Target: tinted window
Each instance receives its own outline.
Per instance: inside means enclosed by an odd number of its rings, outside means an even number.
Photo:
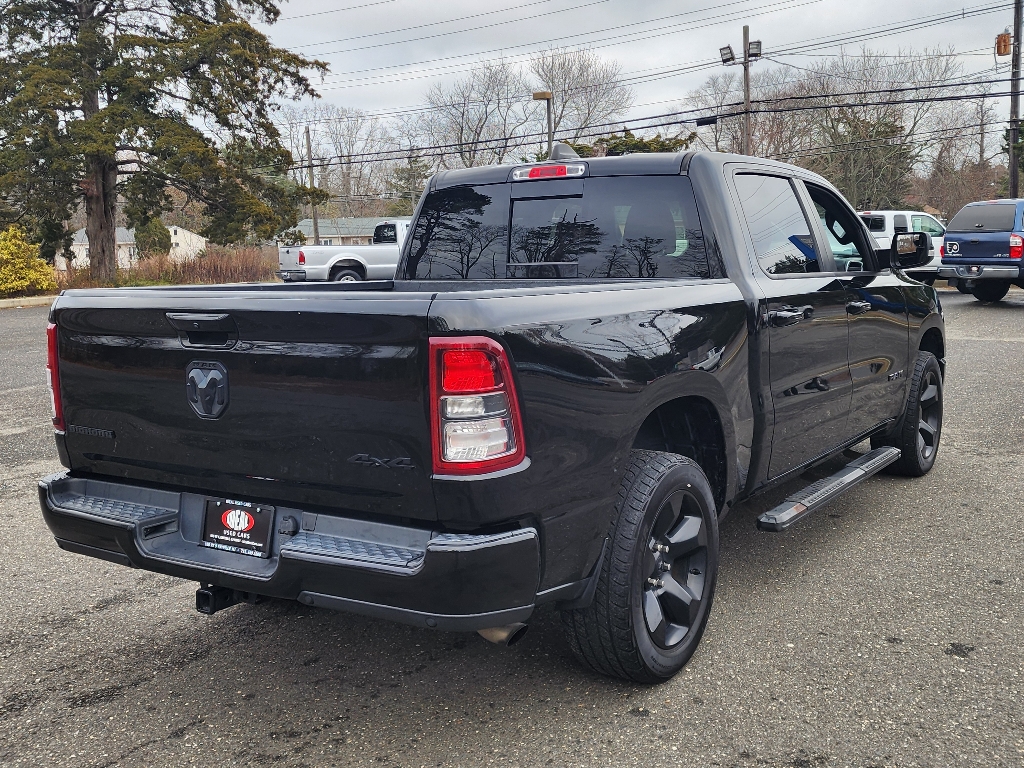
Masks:
[[[531,278],[637,278],[710,277],[704,241],[689,180],[684,177],[656,177],[603,177],[586,179],[583,196],[539,199],[520,199],[513,201],[510,252],[506,272],[508,277]]]
[[[509,184],[451,188],[428,194],[413,230],[405,275],[417,279],[567,278],[710,277],[704,240],[689,179],[680,176],[586,178],[582,195],[510,200]],[[522,182],[516,189],[518,195],[529,195],[531,182]]]
[[[861,216],[861,218],[870,231],[874,232],[876,231],[881,232],[885,232],[885,221],[884,216]]]
[[[743,174],[736,176],[736,185],[759,264],[767,274],[774,275],[820,271],[819,262],[808,223],[792,186],[788,180],[780,177]]]
[[[424,201],[413,230],[405,274],[411,279],[490,279],[504,276],[508,239],[507,228],[509,205],[509,189],[506,183],[473,187],[454,187],[430,193]]]
[[[395,224],[380,224],[375,227],[373,238],[373,242],[377,244],[397,243],[397,228]]]
[[[955,232],[995,232],[1012,231],[1014,227],[1016,205],[1012,203],[972,205],[963,208],[949,223],[948,231]]]

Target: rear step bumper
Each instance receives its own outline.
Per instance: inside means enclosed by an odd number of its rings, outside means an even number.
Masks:
[[[319,514],[279,506],[275,508],[268,558],[260,558],[201,546],[205,496],[72,476],[65,472],[43,478],[38,484],[43,517],[62,549],[143,569],[257,595],[297,600],[308,605],[326,607],[433,628],[468,632],[525,620],[532,613],[540,577],[539,539],[534,527],[483,535],[445,533]]]
[[[833,475],[818,481],[792,495],[779,505],[758,517],[757,525],[760,530],[780,533],[840,495],[899,459],[901,454],[900,450],[894,447],[882,447],[861,456]]]
[[[978,265],[944,265],[938,268],[938,278],[958,278],[967,280],[990,279],[1003,279],[1016,280],[1020,275],[1020,268],[1016,266]]]

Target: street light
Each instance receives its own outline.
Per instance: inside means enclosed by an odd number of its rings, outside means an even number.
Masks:
[[[749,154],[750,148],[750,66],[753,60],[762,57],[762,44],[760,40],[753,41],[749,40],[749,26],[744,25],[743,30],[743,58],[738,62],[730,45],[720,48],[720,54],[723,65],[740,64],[743,68],[744,103],[743,124],[743,131],[741,139],[741,154]]]
[[[553,95],[551,91],[539,91],[533,93],[533,100],[541,100],[546,102],[547,127],[548,131],[548,154],[549,160],[551,155],[553,147],[553,122],[552,105]]]

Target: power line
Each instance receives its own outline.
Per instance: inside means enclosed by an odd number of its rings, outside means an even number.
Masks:
[[[447,156],[466,149],[479,148],[485,150],[498,145],[515,143],[520,145],[532,143],[530,139],[538,140],[547,133],[530,133],[435,145],[352,154],[339,161],[321,159],[320,166],[350,165],[395,160],[403,160],[412,155],[421,158]],[[769,114],[841,108],[922,103],[936,101],[962,101],[1005,96],[1008,92],[979,93],[923,98],[816,105],[794,106],[752,110],[752,114]],[[701,110],[685,110],[672,113],[629,121],[633,123],[637,131],[676,126],[688,121],[679,119],[681,115],[692,114]],[[601,136],[610,125],[620,125],[622,121],[585,126],[583,133],[579,134],[580,139]],[[718,114],[719,119],[740,116],[741,112]],[[676,118],[655,123],[650,121],[668,117]],[[648,123],[637,127],[636,122]],[[600,131],[591,131],[597,128],[605,128]],[[891,92],[885,89],[882,93]]]
[[[325,15],[334,13],[354,10],[396,2],[396,0],[377,0],[374,2],[370,2],[358,5],[339,8],[322,11],[303,14],[284,16],[278,18],[277,21],[290,21],[295,19],[299,19]]]
[[[403,28],[370,33],[343,38],[297,45],[291,47],[298,48],[304,48],[370,38],[427,28],[477,18],[484,17],[550,3],[552,0],[533,0],[535,1],[516,6],[478,13],[458,18],[426,23]],[[600,0],[589,3],[508,20],[499,23],[509,24],[577,10],[584,7],[608,2],[611,0]],[[441,34],[445,35],[458,34],[471,30],[453,30]],[[738,0],[738,2],[748,2],[751,0]],[[399,44],[405,41],[398,41],[394,44]]]

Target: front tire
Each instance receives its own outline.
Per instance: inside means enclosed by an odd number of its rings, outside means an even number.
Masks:
[[[562,612],[562,617],[570,647],[581,662],[599,673],[642,683],[666,681],[679,671],[693,655],[705,630],[715,590],[719,559],[718,513],[709,482],[696,462],[672,453],[633,450],[624,476],[609,533],[609,548],[596,576],[598,581],[593,603],[587,608]]]
[[[937,359],[931,352],[919,351],[910,385],[910,390],[904,414],[895,433],[883,438],[871,438],[872,449],[890,444],[901,449],[901,458],[887,469],[888,473],[914,477],[923,476],[931,470],[936,459],[942,427],[943,409],[943,386],[942,373]]]
[[[975,298],[981,302],[992,303],[1000,301],[1008,292],[1010,288],[1010,282],[999,280],[987,280],[976,283],[972,291]]]

